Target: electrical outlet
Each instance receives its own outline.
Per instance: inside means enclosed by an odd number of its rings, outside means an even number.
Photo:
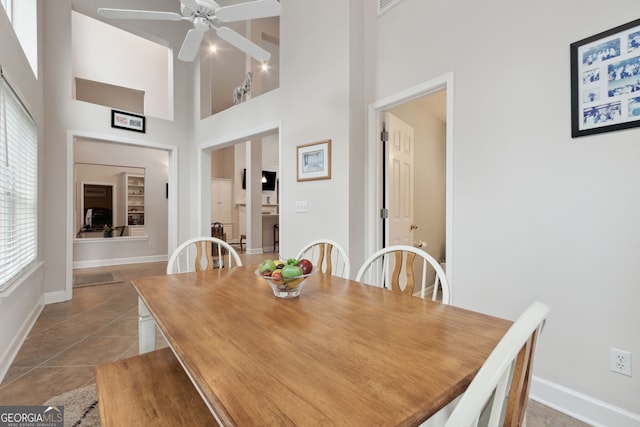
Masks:
[[[622,374],[627,376],[631,376],[631,353],[627,351],[620,350],[615,348],[611,348],[611,371]]]

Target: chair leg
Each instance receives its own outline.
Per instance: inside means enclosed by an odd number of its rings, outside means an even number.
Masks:
[[[274,227],[273,231],[274,235],[273,240],[274,238],[274,252],[276,252],[278,251],[279,241],[279,224],[275,224]]]

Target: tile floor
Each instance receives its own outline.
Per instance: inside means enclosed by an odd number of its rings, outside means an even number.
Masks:
[[[78,270],[73,274],[87,274],[108,271],[117,271],[122,275],[123,283],[74,288],[73,300],[45,306],[0,386],[0,405],[39,405],[52,397],[95,381],[95,368],[101,364],[138,354],[137,319],[137,295],[130,282],[133,278],[166,273],[166,262],[126,265]],[[531,400],[527,416],[527,427],[555,426],[560,427],[589,426]],[[241,254],[244,265],[256,264],[270,254],[252,255]],[[163,340],[159,337],[157,346],[162,346]]]

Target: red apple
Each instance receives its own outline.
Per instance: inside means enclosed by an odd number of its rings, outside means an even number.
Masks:
[[[304,275],[310,274],[313,269],[313,264],[307,259],[302,259],[298,261],[298,265],[302,270]]]

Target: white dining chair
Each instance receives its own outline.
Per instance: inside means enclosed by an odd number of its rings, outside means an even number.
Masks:
[[[242,261],[234,248],[228,243],[223,240],[213,237],[204,236],[190,239],[178,246],[173,252],[167,264],[167,274],[173,274],[194,271],[203,271],[209,269],[238,266],[242,266]],[[139,320],[139,353],[141,354],[155,350],[156,345],[155,322],[143,301],[139,298],[138,306]]]
[[[349,257],[347,253],[340,244],[332,240],[326,239],[320,239],[311,242],[301,249],[297,255],[296,259],[300,259],[304,258],[308,259],[321,271],[325,273],[344,278],[349,278],[351,266]]]
[[[493,350],[473,379],[444,424],[445,427],[462,427],[477,426],[480,419],[482,424],[490,427],[505,426],[520,426],[524,425],[534,355],[538,337],[550,310],[548,306],[539,302],[535,302],[519,316]]]
[[[451,298],[450,289],[445,272],[438,261],[422,249],[406,245],[394,245],[379,250],[370,256],[363,264],[356,276],[356,281],[379,287],[387,288],[397,293],[412,295],[417,291],[415,287],[414,264],[416,258],[422,261],[420,281],[420,297],[425,298],[428,292],[427,277],[430,267],[436,273],[436,279],[432,288],[431,297],[434,301],[438,300],[439,288],[442,292],[441,303],[450,304]]]
[[[217,268],[238,266],[242,266],[242,262],[236,250],[228,243],[220,238],[204,236],[190,239],[178,246],[174,251],[169,259],[167,266],[167,274],[172,274],[193,271],[200,271]]]

